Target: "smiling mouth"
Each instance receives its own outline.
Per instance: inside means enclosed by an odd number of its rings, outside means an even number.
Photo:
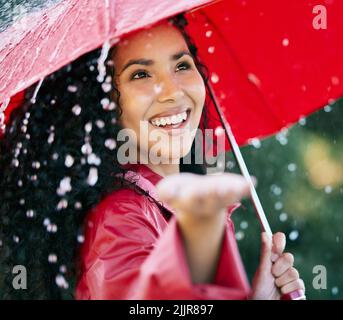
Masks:
[[[192,109],[186,109],[188,110],[173,115],[162,117],[156,117],[150,120],[149,121],[150,124],[157,128],[168,129],[174,129],[183,128],[189,121],[191,110]]]

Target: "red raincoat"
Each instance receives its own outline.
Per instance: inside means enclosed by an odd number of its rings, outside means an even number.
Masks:
[[[250,288],[236,243],[233,223],[230,218],[231,213],[241,204],[237,203],[228,208],[227,223],[214,283],[192,284],[180,233],[173,209],[159,201],[155,185],[163,178],[143,164],[127,165],[129,170],[125,177],[129,180],[132,173],[138,186],[149,193],[151,197],[139,194],[131,189],[123,189],[113,192],[91,210],[86,220],[85,226],[85,241],[81,249],[81,276],[76,287],[76,299],[210,299],[247,299],[250,294]]]

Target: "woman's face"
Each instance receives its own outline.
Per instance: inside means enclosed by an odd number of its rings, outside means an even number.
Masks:
[[[148,29],[141,30],[120,41],[116,48],[113,58],[115,70],[115,80],[116,86],[120,93],[120,106],[123,112],[119,120],[120,125],[124,128],[131,129],[136,133],[138,152],[147,152],[150,164],[152,155],[156,155],[164,163],[179,163],[178,160],[189,152],[200,120],[205,100],[205,87],[204,82],[196,67],[182,34],[173,26],[166,21]]]

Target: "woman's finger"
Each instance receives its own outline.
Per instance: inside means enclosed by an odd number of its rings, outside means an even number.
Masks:
[[[281,287],[280,290],[282,294],[287,294],[297,290],[302,290],[304,294],[305,290],[305,286],[304,283],[302,279],[298,279],[289,283],[284,286]]]
[[[287,269],[285,273],[284,273],[279,277],[275,279],[275,283],[277,287],[281,287],[286,285],[287,284],[292,282],[295,280],[299,279],[299,273],[294,267],[290,267],[292,268]]]
[[[283,253],[280,258],[278,258],[272,267],[272,273],[275,278],[277,278],[281,276],[286,270],[292,267],[294,262],[294,258],[292,254],[290,253]]]
[[[275,262],[278,257],[281,256],[285,248],[286,244],[286,238],[284,233],[278,232],[273,235],[273,244],[272,253],[273,251],[272,257],[272,261]]]

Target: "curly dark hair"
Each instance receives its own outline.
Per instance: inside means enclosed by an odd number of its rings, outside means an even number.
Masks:
[[[133,183],[129,183],[114,175],[126,172],[118,163],[116,152],[119,145],[115,138],[121,128],[117,122],[122,113],[119,102],[119,93],[113,84],[114,66],[109,57],[105,62],[107,74],[103,79],[99,79],[97,65],[101,50],[100,48],[83,56],[47,77],[42,84],[35,102],[31,100],[36,84],[27,89],[23,106],[12,112],[8,128],[0,145],[0,299],[73,299],[78,275],[77,261],[79,249],[84,239],[83,232],[83,222],[88,211],[110,193],[120,188],[129,187],[141,192]],[[181,31],[198,68],[206,84],[208,79],[208,70],[197,58],[197,49],[185,30],[187,22],[183,14],[168,19]],[[27,271],[27,290],[14,290],[12,282],[15,276],[12,272],[15,265],[24,265]],[[184,164],[181,158],[180,171],[206,174],[205,165],[193,164]],[[200,128],[206,128],[206,100]],[[193,156],[195,151],[194,141],[191,150]],[[113,54],[114,46],[108,56]]]

